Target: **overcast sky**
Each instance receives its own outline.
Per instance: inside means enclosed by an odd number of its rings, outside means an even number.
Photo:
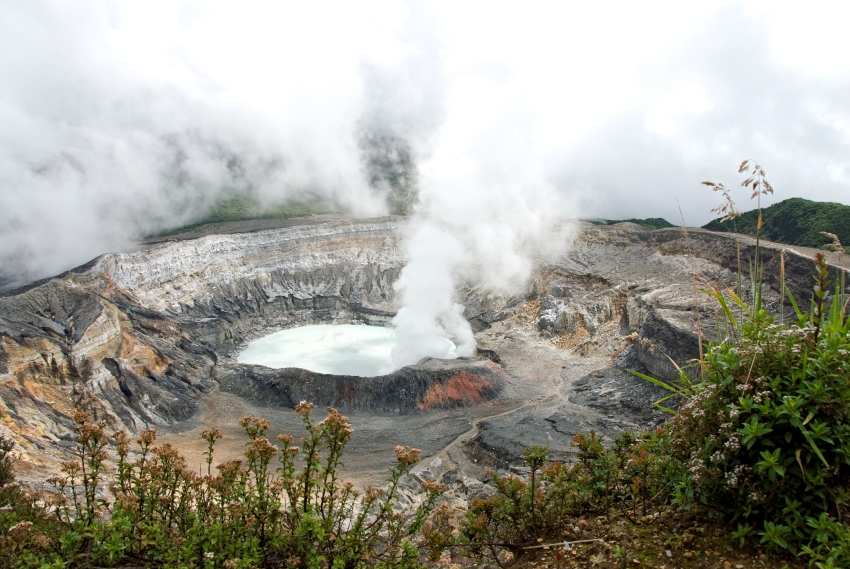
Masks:
[[[794,196],[850,204],[850,11],[848,2],[428,2],[125,2],[6,0],[0,3],[0,274],[31,278],[53,274],[112,250],[129,249],[138,236],[188,221],[230,190],[249,190],[268,202],[308,192],[328,196],[361,216],[384,213],[382,198],[367,186],[359,144],[364,129],[380,129],[408,142],[422,174],[424,198],[442,191],[465,192],[465,185],[445,182],[456,178],[481,195],[506,180],[524,193],[529,208],[540,191],[541,205],[575,217],[663,217],[678,224],[677,198],[688,226],[706,224],[720,198],[698,183],[706,179],[737,187],[737,164],[750,157],[763,165],[777,193],[762,205]],[[750,210],[749,193],[736,187],[738,206]]]

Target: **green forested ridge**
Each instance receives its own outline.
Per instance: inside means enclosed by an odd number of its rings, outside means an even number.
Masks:
[[[790,198],[762,209],[763,223],[761,237],[776,242],[801,246],[819,248],[832,241],[820,232],[835,233],[845,245],[850,243],[850,206],[832,202],[819,202],[798,198]],[[758,219],[758,210],[751,210],[732,220],[721,222],[719,217],[702,227],[713,231],[734,232],[755,236]]]
[[[333,208],[326,204],[316,201],[289,201],[273,206],[265,206],[255,199],[244,195],[235,195],[216,202],[205,217],[192,223],[162,232],[160,236],[169,235],[211,223],[257,219],[284,219],[307,216],[315,214],[332,212]]]

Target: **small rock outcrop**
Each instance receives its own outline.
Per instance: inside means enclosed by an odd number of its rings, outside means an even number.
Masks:
[[[485,358],[459,358],[455,360],[426,359],[418,364],[405,367],[388,375],[373,377],[342,376],[323,374],[296,368],[273,370],[262,366],[246,365],[223,365],[217,369],[216,378],[224,390],[249,400],[267,405],[292,408],[301,401],[308,401],[320,406],[328,406],[347,411],[371,411],[389,413],[403,413],[453,408],[484,403],[497,395],[503,386],[505,374],[499,366]]]

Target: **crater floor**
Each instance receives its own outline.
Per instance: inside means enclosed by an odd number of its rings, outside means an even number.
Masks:
[[[611,434],[623,428],[641,429],[664,417],[651,409],[651,402],[659,397],[658,388],[626,376],[624,389],[632,387],[631,400],[639,410],[626,419],[606,410],[569,402],[575,383],[611,365],[611,357],[584,357],[559,348],[547,339],[542,339],[527,319],[511,318],[476,336],[480,343],[499,344],[499,355],[508,379],[500,395],[494,400],[458,408],[406,414],[347,411],[355,432],[347,450],[344,470],[348,478],[364,485],[381,483],[394,459],[394,445],[408,445],[422,450],[423,459],[417,470],[431,477],[484,479],[488,469],[519,465],[522,448],[532,444],[544,444],[550,447],[553,457],[566,459],[572,450],[569,443],[575,432],[593,429]],[[224,436],[217,455],[221,460],[239,457],[244,450],[244,438],[237,422],[245,415],[261,416],[271,421],[270,433],[303,433],[302,419],[291,410],[260,405],[217,389],[204,398],[202,410],[196,419],[167,429],[161,440],[174,444],[186,452],[191,464],[203,464],[206,443],[200,437],[201,430],[215,426],[221,428]],[[323,410],[316,408],[316,417],[321,419]]]

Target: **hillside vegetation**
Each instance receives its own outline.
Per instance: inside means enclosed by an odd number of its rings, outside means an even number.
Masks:
[[[316,201],[288,201],[278,205],[270,206],[265,206],[255,199],[242,195],[235,195],[215,203],[206,216],[192,223],[159,233],[157,236],[165,236],[174,234],[207,224],[231,221],[240,221],[258,219],[287,219],[295,217],[304,217],[316,214],[333,212],[333,208],[323,203]]]
[[[762,238],[781,243],[806,247],[821,248],[832,240],[825,236],[821,232],[835,233],[842,243],[850,243],[850,206],[832,202],[817,202],[800,198],[790,198],[762,209],[763,225],[761,232]],[[734,232],[755,236],[758,220],[758,209],[743,213],[735,219],[723,222],[718,218],[702,227],[713,231]]]

